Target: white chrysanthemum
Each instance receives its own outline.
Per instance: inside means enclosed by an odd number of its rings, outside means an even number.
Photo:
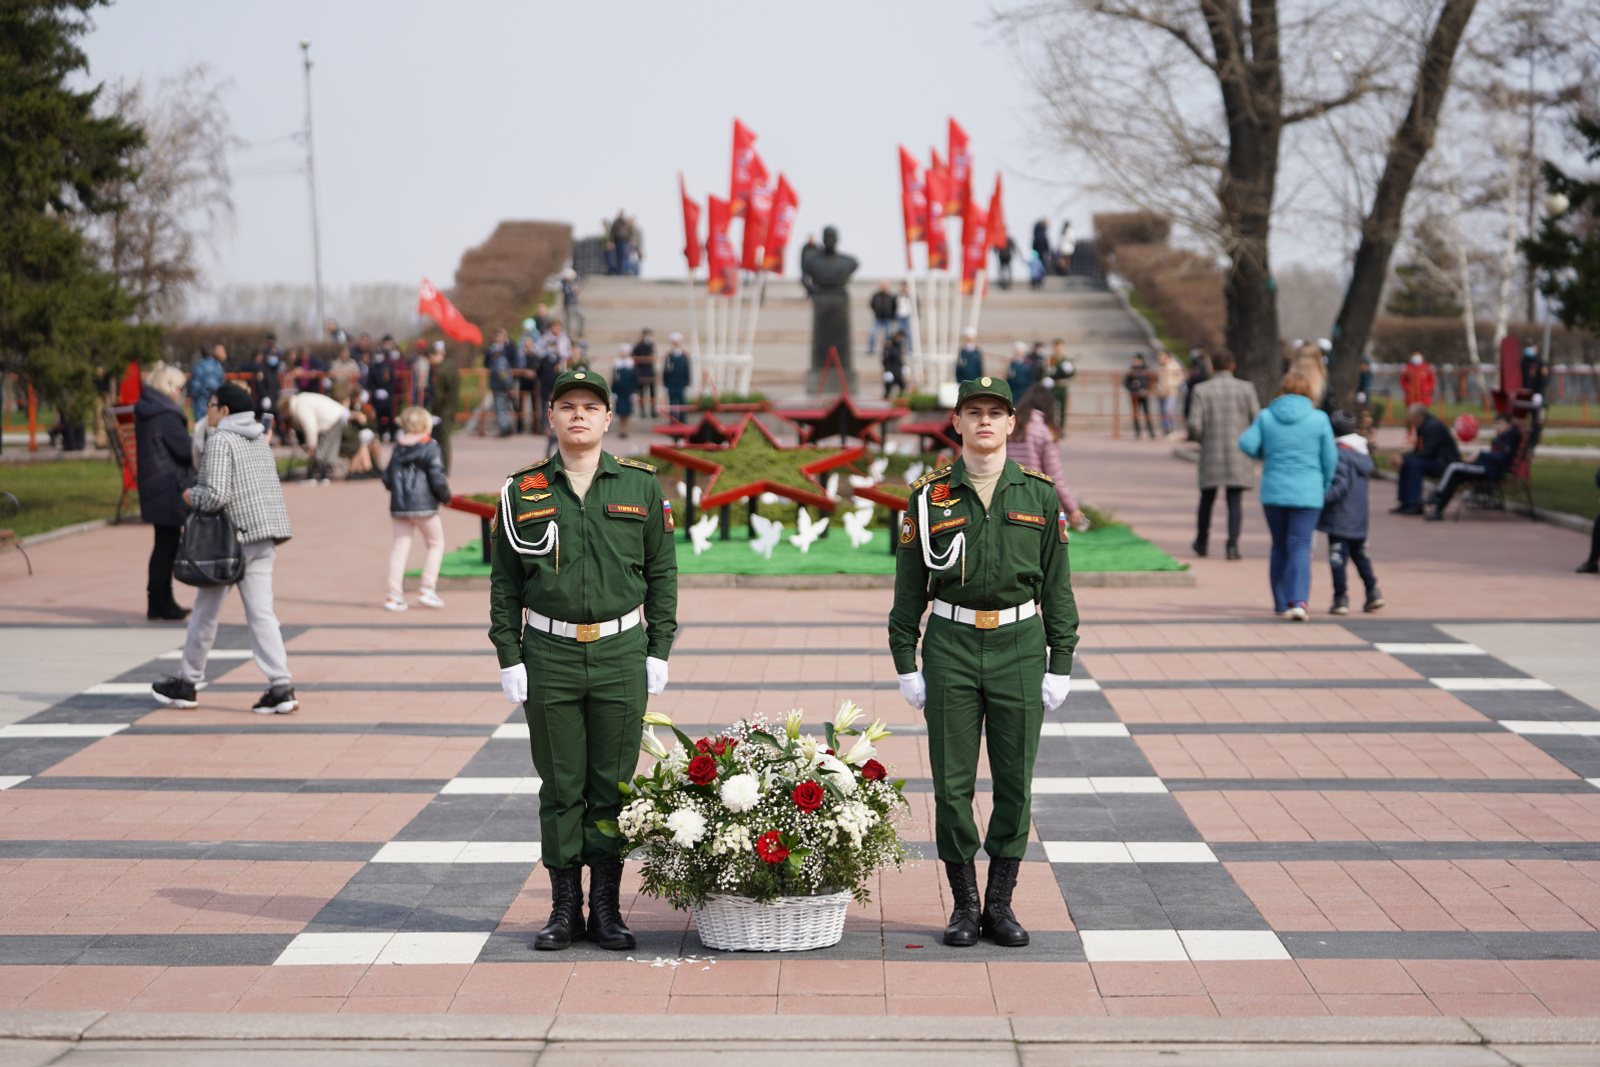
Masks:
[[[627,805],[618,816],[618,830],[627,838],[637,838],[662,825],[662,817],[652,800],[641,798]]]
[[[692,808],[681,808],[667,817],[665,825],[672,834],[672,843],[680,847],[689,848],[698,843],[704,836],[707,826],[706,819],[697,811]]]
[[[714,854],[721,855],[729,853],[748,852],[753,850],[753,845],[748,828],[738,824],[729,824],[719,831],[713,841],[712,850]]]
[[[759,782],[753,774],[743,773],[729,777],[720,787],[720,797],[724,806],[731,812],[740,813],[750,810],[759,802],[761,793]]]
[[[836,757],[821,753],[817,765],[820,772],[831,775],[828,781],[837,787],[846,795],[852,794],[856,787],[855,776],[852,770]]]

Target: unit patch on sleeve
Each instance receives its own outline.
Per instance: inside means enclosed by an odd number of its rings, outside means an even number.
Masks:
[[[916,534],[915,524],[910,517],[907,515],[902,518],[902,522],[900,532],[900,544],[910,544],[915,540]]]
[[[1070,536],[1070,524],[1064,510],[1058,510],[1058,534],[1060,542],[1064,544],[1069,542]]]
[[[664,530],[670,532],[675,529],[672,509],[669,501],[663,498],[663,514]]]

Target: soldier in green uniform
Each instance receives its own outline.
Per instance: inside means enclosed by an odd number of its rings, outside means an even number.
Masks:
[[[1031,782],[1044,711],[1058,707],[1067,697],[1078,621],[1068,562],[1069,527],[1049,476],[1006,459],[1006,441],[1016,425],[1011,390],[1001,378],[981,377],[962,383],[952,420],[963,441],[963,457],[916,480],[902,525],[889,639],[902,694],[915,708],[925,709],[936,804],[936,840],[956,905],[942,939],[950,946],[972,946],[981,934],[1006,947],[1026,946],[1030,937],[1011,912],[1011,897],[1031,822]],[[980,841],[972,810],[981,737],[985,737],[993,786],[993,808],[983,847],[989,858],[987,889],[980,902],[974,860]],[[918,631],[930,598],[933,602],[925,636]],[[918,636],[923,636],[923,672],[916,667]]]
[[[602,451],[602,436],[611,423],[610,388],[598,372],[577,369],[558,376],[551,390],[549,416],[559,452],[514,473],[504,483],[492,529],[490,638],[496,648],[507,701],[523,704],[530,730],[532,759],[539,776],[542,859],[551,879],[553,906],[548,924],[535,936],[535,949],[558,950],[586,937],[611,950],[633,949],[636,940],[621,918],[618,895],[622,864],[619,839],[602,833],[596,824],[617,819],[621,807],[618,783],[631,780],[636,768],[647,696],[662,693],[668,681],[667,659],[676,629],[676,565],[672,515],[651,465]],[[591,868],[588,925],[583,917],[582,868]]]

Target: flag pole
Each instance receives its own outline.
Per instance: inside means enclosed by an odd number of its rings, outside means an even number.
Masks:
[[[692,358],[697,363],[702,359],[702,353],[700,347],[697,321],[695,273],[693,267],[687,267],[687,274],[688,285],[687,292],[687,297],[690,325],[690,339]]]
[[[747,353],[753,355],[754,342],[758,318],[764,293],[766,270],[757,270],[756,292],[752,293],[752,305],[748,333]]]
[[[975,272],[973,299],[967,329],[977,331],[982,301],[986,288],[986,268],[981,268]]]

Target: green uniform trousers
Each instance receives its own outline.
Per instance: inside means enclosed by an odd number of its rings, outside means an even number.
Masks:
[[[973,806],[981,738],[986,740],[992,783],[993,807],[983,848],[990,858],[1022,859],[1025,853],[1031,819],[1031,783],[1043,718],[1041,689],[1047,660],[1043,623],[1037,614],[1030,619],[986,631],[935,616],[929,617],[923,643],[923,672],[927,688],[926,717],[935,797],[935,833],[939,860],[961,863],[974,859],[980,844]]]
[[[447,475],[450,471],[452,457],[451,442],[451,436],[453,428],[447,430],[442,422],[435,426],[432,432],[432,437],[440,446],[444,468]]]
[[[524,706],[530,733],[533,764],[540,778],[540,819],[543,863],[550,869],[565,869],[584,864],[614,863],[621,859],[620,840],[600,833],[596,822],[617,819],[622,806],[618,783],[631,781],[637,769],[646,705],[646,635],[642,626],[586,644],[529,629],[524,630],[522,652],[528,676],[528,699]]]

